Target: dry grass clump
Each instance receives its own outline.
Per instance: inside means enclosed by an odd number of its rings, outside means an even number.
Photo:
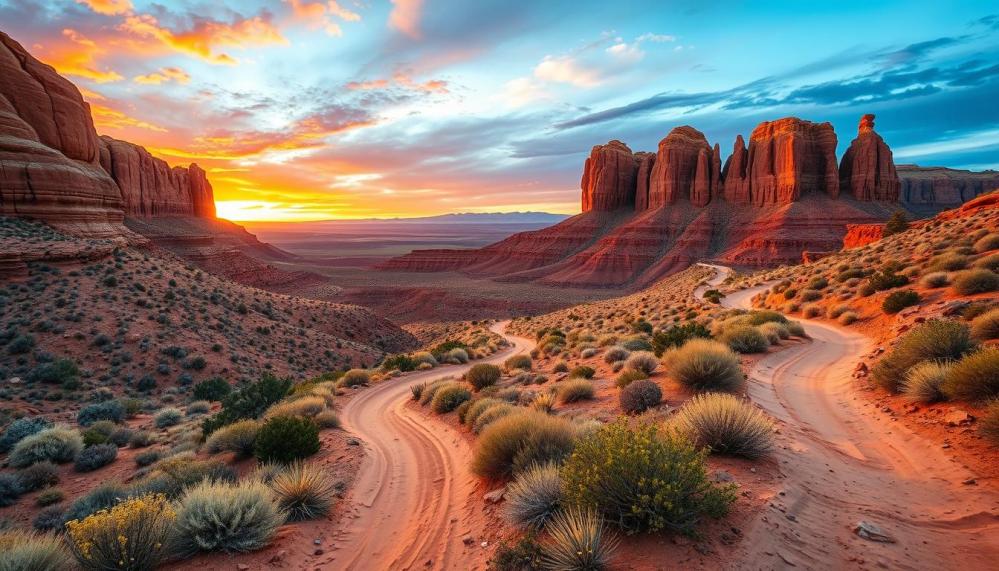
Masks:
[[[629,357],[630,353],[627,349],[620,345],[616,345],[607,349],[604,354],[604,361],[609,364],[610,364],[625,360]]]
[[[508,358],[504,361],[504,367],[508,370],[520,369],[525,370],[531,370],[532,366],[532,360],[530,356],[526,354],[518,354],[520,355],[515,355]]]
[[[985,269],[999,273],[999,253],[996,253],[980,257],[973,265],[974,268]]]
[[[492,397],[484,397],[471,401],[469,406],[465,411],[461,419],[464,424],[468,426],[472,426],[481,414],[490,408],[494,406],[507,403],[500,399]]]
[[[558,466],[553,463],[530,466],[520,473],[508,487],[505,496],[504,514],[507,520],[518,527],[534,529],[542,529],[545,525],[559,510],[562,500],[561,480]]]
[[[955,271],[964,269],[969,264],[969,259],[967,256],[952,252],[938,255],[933,257],[928,264],[927,269],[932,272],[945,271]]]
[[[962,323],[950,320],[931,320],[917,326],[900,337],[894,348],[872,367],[872,376],[877,385],[891,392],[897,393],[905,380],[908,370],[919,363],[926,361],[955,361],[973,349],[975,345],[970,336],[969,328]]]
[[[947,272],[931,272],[926,274],[921,278],[920,283],[924,288],[933,289],[947,286],[950,282],[949,275]]]
[[[520,409],[507,402],[500,401],[500,404],[489,407],[476,417],[474,421],[471,425],[474,433],[479,434],[494,422],[520,410]]]
[[[541,546],[542,554],[542,563],[545,569],[558,570],[585,570],[600,571],[609,568],[618,541],[605,528],[602,518],[590,509],[570,508],[555,514],[547,528],[548,536]]]
[[[999,307],[981,314],[973,318],[970,324],[972,337],[981,340],[999,339]]]
[[[280,416],[292,416],[313,417],[327,409],[327,400],[320,396],[305,396],[291,400],[285,400],[274,404],[265,412],[264,417],[269,418]]]
[[[999,400],[994,400],[987,405],[986,410],[981,419],[979,429],[983,436],[993,444],[999,447]]]
[[[978,268],[959,272],[956,276],[953,282],[953,288],[955,292],[961,295],[971,295],[990,292],[999,289],[999,275],[990,270]]]
[[[321,429],[337,429],[341,427],[341,422],[337,413],[332,409],[328,409],[321,412],[314,417],[314,420]]]
[[[631,354],[626,360],[625,363],[626,368],[643,372],[647,375],[651,375],[659,365],[659,360],[654,353],[646,351],[639,351]]]
[[[549,414],[553,413],[556,403],[556,394],[551,392],[543,392],[536,394],[531,403],[531,408],[535,410]]]
[[[772,423],[762,412],[732,395],[721,393],[710,393],[696,396],[684,404],[672,422],[679,432],[699,446],[707,447],[713,452],[747,457],[753,459],[758,458],[766,454],[772,449],[774,440],[774,428]]]
[[[250,419],[236,422],[218,429],[209,436],[206,441],[206,448],[209,453],[214,454],[225,452],[232,452],[242,457],[252,456],[257,435],[262,425],[258,420]]]
[[[367,385],[370,381],[370,375],[367,370],[359,369],[350,369],[337,382],[337,387],[345,387],[354,388],[352,387]]]
[[[738,327],[725,330],[719,338],[719,341],[726,344],[734,351],[741,353],[756,353],[765,352],[767,348],[770,344],[766,336],[755,327],[748,327]]]
[[[472,395],[470,391],[464,386],[456,382],[452,382],[440,388],[435,392],[430,404],[432,411],[438,414],[442,414],[450,412],[454,410],[463,403],[471,399]]]
[[[0,571],[62,571],[72,568],[73,560],[64,547],[64,542],[58,536],[51,534],[40,534],[17,529],[8,529],[0,533]]]
[[[993,250],[999,249],[999,233],[990,233],[977,240],[973,247],[975,252],[982,253]]]
[[[176,516],[174,509],[165,496],[158,494],[150,494],[126,499],[108,509],[98,511],[82,520],[73,520],[66,523],[67,543],[77,562],[83,569],[97,571],[112,569],[135,571],[151,569],[166,561],[170,554],[173,526]]]
[[[622,388],[619,397],[619,401],[622,411],[628,414],[638,414],[658,405],[662,402],[662,392],[657,383],[647,379],[634,381]]]
[[[481,390],[486,387],[493,385],[500,379],[502,373],[499,367],[489,364],[481,363],[475,365],[465,373],[465,380],[477,391]]]
[[[472,471],[481,477],[495,479],[502,479],[519,472],[534,464],[557,463],[565,459],[572,451],[575,444],[575,432],[573,426],[566,420],[535,411],[526,410],[497,419],[483,430],[478,440],[471,464]]]
[[[590,400],[594,398],[595,390],[592,382],[583,378],[575,378],[563,382],[558,388],[557,392],[558,402],[565,404],[585,400]]]
[[[843,325],[849,325],[857,321],[859,317],[857,313],[852,311],[846,311],[840,315],[837,321]]]
[[[337,484],[323,467],[302,462],[295,462],[281,470],[270,480],[268,485],[275,495],[280,508],[288,514],[288,519],[295,521],[314,519],[324,516],[333,506],[337,492]]]
[[[38,462],[47,461],[59,464],[73,461],[83,448],[83,440],[81,435],[75,430],[62,426],[55,426],[30,435],[18,441],[11,451],[8,457],[9,464],[15,468],[22,468]]]
[[[734,392],[742,389],[745,383],[745,379],[740,367],[738,356],[726,346],[715,341],[700,339],[692,339],[681,347],[670,351],[664,355],[667,373],[688,388],[697,391],[715,391]]]
[[[943,392],[950,398],[977,401],[999,397],[999,348],[990,346],[980,349],[965,356],[953,364],[942,386]]]
[[[946,400],[946,396],[942,389],[943,384],[950,372],[951,364],[943,362],[926,361],[918,364],[909,369],[900,391],[910,400],[914,402],[931,403]]]
[[[183,557],[190,557],[202,551],[222,551],[228,553],[238,553],[255,551],[268,545],[279,527],[285,522],[286,514],[280,508],[272,492],[264,483],[254,480],[246,480],[237,484],[204,481],[188,490],[177,506],[176,532],[178,553]]]

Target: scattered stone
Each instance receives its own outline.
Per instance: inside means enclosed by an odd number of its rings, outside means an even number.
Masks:
[[[358,446],[360,445],[360,441],[358,439],[354,438],[348,438],[346,442],[348,445],[353,446]]]
[[[497,503],[503,500],[507,489],[505,485],[503,487],[493,490],[485,494],[483,497],[484,500],[490,503]]]
[[[284,560],[287,554],[287,550],[281,550],[275,554],[269,559],[269,563],[278,563]]]
[[[466,536],[462,538],[463,543],[466,545],[470,545],[474,543],[474,538],[470,536]]]
[[[314,540],[314,544],[317,545],[321,545],[322,543],[322,542],[321,538],[317,538]]]
[[[714,474],[714,482],[730,482],[734,481],[734,477],[728,472],[723,470],[717,470]]]
[[[322,548],[318,548],[314,550],[313,554],[317,556],[320,555],[324,554],[324,550]]]
[[[961,426],[969,424],[974,421],[974,417],[965,411],[955,408],[951,408],[949,412],[944,416],[943,421],[949,426]]]
[[[488,547],[488,541],[484,541],[480,544],[482,548]]]
[[[896,541],[891,537],[878,526],[872,523],[864,521],[860,521],[853,530],[861,538],[871,541],[883,543],[893,543]]]
[[[962,482],[963,485],[976,485],[976,479],[972,478],[971,478]]]
[[[786,514],[785,516],[789,521],[796,522],[797,520],[796,516],[792,514]]]

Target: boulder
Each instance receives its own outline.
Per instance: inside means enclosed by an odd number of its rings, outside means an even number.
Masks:
[[[844,155],[840,165],[839,174],[842,193],[849,193],[858,200],[867,201],[879,201],[898,202],[900,183],[892,157],[892,152],[882,138],[874,130],[874,114],[866,114],[861,119],[858,129],[858,135],[851,143]]]
[[[630,148],[620,141],[613,140],[605,145],[597,145],[592,148],[590,156],[585,163],[581,183],[583,212],[594,211],[612,211],[634,204],[638,163]]]

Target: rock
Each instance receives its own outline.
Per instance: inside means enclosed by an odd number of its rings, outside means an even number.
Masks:
[[[471,536],[465,536],[461,539],[465,545],[472,545],[475,541],[475,539]]]
[[[748,152],[742,135],[737,135],[732,154],[726,161],[723,173],[723,196],[726,201],[734,203],[746,203],[750,202],[749,187],[749,180],[747,175],[748,159]]]
[[[354,438],[348,438],[346,442],[349,446],[358,446],[360,445],[360,441],[358,439]]]
[[[871,541],[883,543],[895,543],[895,540],[884,532],[880,527],[872,523],[864,521],[860,521],[855,527],[853,532],[862,538]]]
[[[952,316],[960,314],[966,308],[970,305],[970,301],[959,300],[955,300],[946,303],[941,311],[944,316]]]
[[[972,478],[970,478],[965,480],[961,483],[964,485],[976,485],[977,483],[976,479]]]
[[[900,183],[892,157],[892,152],[880,136],[874,130],[874,114],[862,115],[858,129],[858,134],[845,153],[840,164],[839,175],[842,192],[852,194],[857,200],[898,202]]]
[[[620,141],[613,140],[605,145],[594,146],[589,157],[585,163],[581,182],[582,196],[582,211],[612,211],[635,204],[636,181],[638,166],[637,160],[629,147]]]
[[[712,195],[711,180],[718,180],[721,176],[712,174],[712,150],[703,133],[689,126],[682,126],[673,129],[660,143],[650,176],[649,188],[648,209],[654,209],[677,202],[682,199],[689,199],[694,206],[704,206],[709,202]]]
[[[247,571],[251,568],[250,567],[249,565],[240,563],[236,565],[237,570],[240,571]]]
[[[883,236],[884,224],[879,223],[875,224],[850,224],[846,226],[846,233],[843,239],[843,249],[857,248],[880,240]]]
[[[650,179],[657,154],[649,152],[639,152],[635,154],[638,165],[636,186],[635,209],[638,213],[649,209],[649,195]]]
[[[965,411],[955,408],[951,408],[943,418],[942,421],[949,426],[963,426],[972,423],[975,419],[974,417]]]
[[[929,207],[940,208],[951,208],[956,207],[994,189],[999,188],[999,172],[993,171],[977,172],[939,167],[920,167],[913,165],[897,165],[897,171],[900,181],[900,201],[908,207],[917,209]]]
[[[496,489],[484,494],[483,498],[486,502],[491,503],[497,503],[503,500],[508,487],[504,486]]]
[[[814,123],[791,117],[769,122],[763,122],[755,128],[750,137],[747,169],[751,202],[757,206],[772,205],[787,205],[807,194],[823,193],[833,199],[839,196],[839,176],[835,154],[837,139],[831,123]]]
[[[269,559],[269,563],[273,564],[278,563],[282,561],[286,558],[287,554],[287,550],[281,550],[275,554]]]
[[[723,470],[718,470],[714,472],[713,478],[715,482],[730,482],[734,481],[734,477],[728,472]]]

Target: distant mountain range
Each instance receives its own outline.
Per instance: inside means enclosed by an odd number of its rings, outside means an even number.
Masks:
[[[303,222],[255,222],[251,221],[243,223],[255,228],[291,225],[312,225],[316,226],[352,224],[470,224],[509,224],[548,225],[557,223],[567,219],[570,215],[530,211],[525,212],[475,213],[456,213],[422,217],[349,219],[324,220]]]

